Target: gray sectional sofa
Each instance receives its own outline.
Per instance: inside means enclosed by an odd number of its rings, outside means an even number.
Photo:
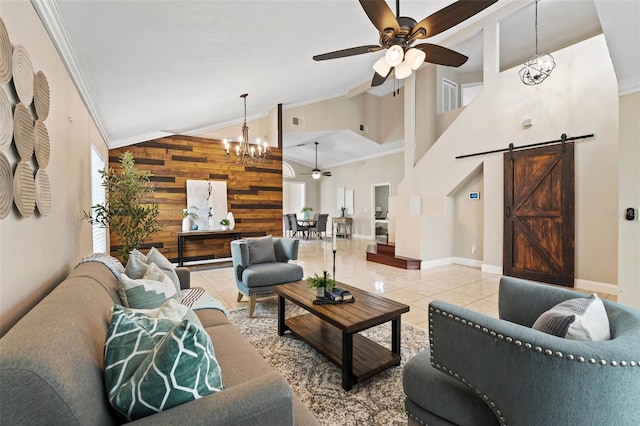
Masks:
[[[109,268],[98,262],[87,262],[81,264],[58,286],[11,329],[0,341],[0,423],[8,425],[49,424],[66,425],[111,425],[120,423],[123,419],[118,417],[108,402],[103,377],[103,349],[113,304],[121,304],[117,289],[117,280]],[[285,379],[273,370],[220,311],[212,309],[198,310],[197,315],[212,340],[216,356],[220,364],[225,388],[221,391],[136,421],[137,424],[278,425],[313,425],[318,423],[309,410],[292,393]],[[189,288],[190,282],[188,268],[177,268],[182,288]]]

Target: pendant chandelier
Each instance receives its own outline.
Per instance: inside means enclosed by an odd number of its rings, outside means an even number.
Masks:
[[[518,73],[522,82],[526,85],[536,85],[541,83],[549,76],[556,65],[555,61],[551,54],[546,53],[539,55],[538,52],[538,0],[535,0],[535,56],[531,57],[523,66]]]
[[[244,120],[242,128],[242,134],[237,142],[229,141],[226,139],[223,140],[227,161],[233,164],[245,166],[250,166],[261,163],[267,158],[268,146],[267,142],[260,143],[260,138],[256,139],[256,144],[249,143],[249,129],[246,123],[246,99],[248,95],[246,93],[239,96],[244,99]],[[236,146],[231,146],[233,142]]]

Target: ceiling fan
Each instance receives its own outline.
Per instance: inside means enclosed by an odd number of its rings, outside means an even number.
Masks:
[[[332,176],[331,172],[327,171],[323,172],[318,168],[318,163],[317,159],[318,147],[319,142],[315,142],[315,167],[310,174],[311,175],[313,179],[320,179],[321,176],[331,177]],[[301,175],[309,175],[309,173],[301,173]]]
[[[387,53],[374,64],[375,72],[370,86],[378,86],[384,83],[393,69],[397,79],[402,79],[407,77],[425,61],[436,64],[455,67],[459,67],[467,61],[468,57],[445,47],[428,43],[424,43],[411,47],[416,40],[428,38],[447,30],[462,22],[485,9],[498,0],[460,0],[432,14],[419,22],[409,17],[400,16],[399,5],[399,0],[396,0],[396,17],[384,0],[358,0],[369,18],[380,34],[379,45],[367,45],[335,51],[313,56],[314,60],[319,61],[339,58],[379,51],[387,48]]]

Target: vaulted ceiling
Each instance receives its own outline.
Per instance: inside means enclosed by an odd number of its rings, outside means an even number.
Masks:
[[[370,80],[373,74],[372,65],[383,53],[374,53],[321,62],[312,61],[313,55],[343,48],[377,43],[379,35],[356,0],[314,0],[106,1],[32,0],[108,145],[113,148],[175,133],[194,134],[242,122],[243,106],[240,94],[248,92],[247,113],[249,119],[263,116],[277,104],[291,105],[340,96]],[[600,32],[602,23],[608,42],[619,58],[613,57],[619,80],[640,75],[640,62],[633,55],[640,56],[639,15],[629,14],[629,0],[542,0],[539,4],[540,49],[551,51]],[[501,64],[512,67],[533,53],[533,2],[529,0],[501,0],[478,15],[429,41],[437,43],[503,7],[518,5],[515,12],[501,21]],[[452,2],[448,0],[401,0],[401,14],[420,20]],[[451,47],[469,56],[471,60],[462,68],[465,72],[482,69],[482,42],[480,33]],[[379,95],[391,90],[392,82],[373,92]],[[387,0],[395,12],[395,2]]]

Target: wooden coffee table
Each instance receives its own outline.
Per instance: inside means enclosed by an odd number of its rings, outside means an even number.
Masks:
[[[289,330],[342,369],[342,388],[348,391],[356,384],[392,366],[400,366],[401,314],[409,311],[409,306],[338,282],[337,287],[351,291],[356,301],[352,303],[314,305],[315,291],[307,287],[305,281],[274,286],[274,290],[278,297],[278,333],[281,337]],[[391,320],[391,351],[357,333]],[[309,312],[309,313],[285,319],[285,298]]]

